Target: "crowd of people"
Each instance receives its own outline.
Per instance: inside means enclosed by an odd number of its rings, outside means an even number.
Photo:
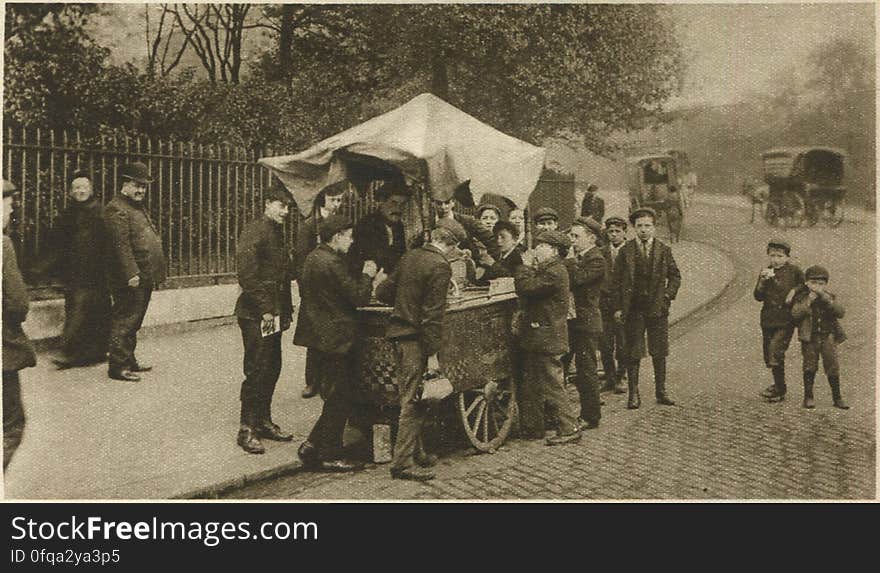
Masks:
[[[402,217],[412,189],[388,182],[374,192],[379,209],[355,222],[340,214],[344,189],[334,185],[318,195],[313,212],[300,222],[294,248],[288,246],[283,227],[294,199],[277,179],[264,195],[263,213],[244,227],[235,246],[240,294],[233,309],[242,336],[244,377],[240,392],[240,424],[236,443],[249,454],[264,453],[263,440],[292,441],[293,436],[272,420],[272,399],[282,368],[281,333],[295,325],[291,281],[299,282],[300,305],[292,343],[306,348],[304,398],[322,397],[323,411],[297,453],[306,467],[339,472],[357,470],[364,464],[346,458],[342,433],[357,411],[355,349],[358,342],[357,310],[375,298],[393,308],[385,337],[394,342],[400,410],[391,470],[394,479],[431,480],[437,457],[426,450],[421,436],[426,414],[417,397],[426,371],[440,371],[439,354],[449,290],[511,278],[519,300],[512,326],[518,346],[520,434],[523,439],[545,439],[550,446],[572,443],[601,423],[601,391],[628,394],[627,409],[640,408],[640,362],[649,354],[653,365],[656,404],[674,406],[666,385],[669,309],[681,286],[681,275],[670,247],[655,236],[657,215],[652,208],[636,208],[625,218],[604,215],[604,204],[591,187],[579,217],[563,232],[557,212],[547,206],[534,210],[531,248],[526,241],[525,212],[488,203],[478,206],[475,217],[458,212],[455,198],[432,201],[436,220],[417,242],[408,246]],[[151,368],[136,359],[137,337],[154,289],[164,281],[166,268],[161,242],[143,202],[151,180],[147,166],[138,162],[123,166],[120,192],[102,208],[85,173],[75,173],[70,183],[70,206],[56,219],[48,253],[29,272],[61,277],[65,285],[66,320],[56,365],[62,369],[107,361],[110,379],[136,383]],[[844,309],[827,287],[829,272],[815,265],[804,272],[789,261],[791,245],[776,238],[767,247],[769,265],[761,271],[753,296],[764,303],[760,315],[765,363],[773,375],[773,384],[762,393],[768,401],[781,401],[786,393],[784,357],[796,327],[803,352],[804,408],[814,408],[813,385],[821,357],[836,407],[846,409],[840,390],[837,344],[845,338],[839,322]],[[4,469],[21,440],[24,418],[18,371],[35,365],[36,355],[21,326],[28,312],[28,295],[7,230],[17,187],[4,179],[3,338]],[[564,388],[572,362],[579,404],[570,404]],[[599,387],[597,356],[601,358],[606,383]],[[626,240],[631,225],[635,236]]]

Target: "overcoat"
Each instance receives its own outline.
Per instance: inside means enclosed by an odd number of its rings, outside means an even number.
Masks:
[[[834,336],[836,344],[845,341],[847,337],[839,321],[845,314],[844,308],[833,293],[826,291],[830,298],[830,302],[818,299],[810,303],[808,296],[810,291],[805,287],[801,285],[793,295],[791,314],[798,327],[798,337],[800,341],[807,342],[812,339],[813,317],[819,315],[824,322],[829,324],[831,332]]]
[[[111,253],[108,277],[112,288],[126,287],[130,278],[140,276],[141,287],[155,287],[164,281],[166,276],[166,265],[160,237],[142,202],[138,203],[123,195],[117,195],[104,207],[104,217],[109,232]]]
[[[356,338],[357,330],[356,307],[368,305],[372,289],[372,281],[367,274],[355,275],[351,273],[345,257],[325,244],[320,244],[306,257],[302,273],[299,277],[299,290],[301,301],[293,342],[297,345],[317,349],[325,353],[344,354],[350,350]]]
[[[359,272],[364,262],[368,260],[372,260],[389,275],[393,272],[406,249],[404,224],[400,222],[387,223],[381,212],[377,211],[362,218],[355,227],[353,234],[354,242],[351,248],[349,258],[353,269]],[[393,244],[389,245],[389,237],[388,228],[390,228],[393,239]]]
[[[569,272],[561,259],[554,258],[534,266],[520,265],[515,274],[515,289],[520,298],[522,311],[520,330],[520,345],[527,351],[556,355],[568,352],[568,335],[567,320],[569,304]]]
[[[603,325],[599,306],[601,290],[607,279],[606,261],[599,247],[594,247],[575,258],[565,259],[565,263],[569,273],[570,286],[575,303],[576,317],[570,323],[575,329],[591,333],[603,333]]]
[[[753,293],[756,300],[763,302],[760,314],[760,323],[762,328],[780,328],[792,325],[791,306],[787,298],[792,289],[803,286],[805,281],[803,271],[796,265],[788,262],[774,271],[775,276],[766,280],[758,280]]]
[[[21,326],[26,319],[29,308],[29,295],[18,266],[14,247],[10,238],[3,234],[2,269],[2,371],[16,371],[33,366],[37,363],[33,346]]]

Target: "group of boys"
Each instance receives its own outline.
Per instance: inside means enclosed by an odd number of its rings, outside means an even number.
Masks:
[[[844,410],[849,408],[841,395],[837,345],[845,340],[846,336],[838,320],[844,317],[844,308],[835,295],[826,288],[830,278],[827,268],[817,265],[811,266],[804,271],[790,261],[792,245],[784,239],[775,237],[767,245],[768,264],[760,273],[754,291],[754,298],[763,303],[760,316],[763,339],[764,362],[773,374],[773,383],[760,394],[770,402],[779,402],[785,398],[787,391],[785,376],[785,355],[796,328],[801,345],[804,394],[803,407],[809,409],[815,408],[813,389],[820,357],[832,392],[833,406]]]

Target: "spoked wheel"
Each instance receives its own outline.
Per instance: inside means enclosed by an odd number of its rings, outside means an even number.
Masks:
[[[837,227],[842,223],[844,216],[844,199],[834,200],[826,202],[825,209],[823,209],[823,214],[831,227]]]
[[[789,191],[783,195],[782,201],[784,207],[783,211],[785,215],[784,219],[787,226],[792,227],[800,226],[803,224],[806,210],[803,198],[797,193]]]
[[[472,445],[478,450],[484,452],[493,451],[502,445],[510,433],[517,413],[516,396],[516,386],[512,378],[499,381],[490,381],[482,388],[460,392],[458,396],[458,408],[465,432]]]

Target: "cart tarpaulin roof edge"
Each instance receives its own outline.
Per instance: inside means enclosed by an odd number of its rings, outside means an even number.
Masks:
[[[544,148],[535,146],[505,134],[471,116],[433,95],[425,92],[397,108],[328,138],[297,154],[262,158],[257,161],[277,176],[293,195],[301,212],[306,216],[312,209],[314,199],[325,187],[349,178],[360,159],[374,158],[391,165],[409,179],[427,183],[432,198],[446,200],[452,197],[457,186],[469,180],[474,200],[477,204],[484,193],[503,194],[524,208],[542,173],[546,152]]]

